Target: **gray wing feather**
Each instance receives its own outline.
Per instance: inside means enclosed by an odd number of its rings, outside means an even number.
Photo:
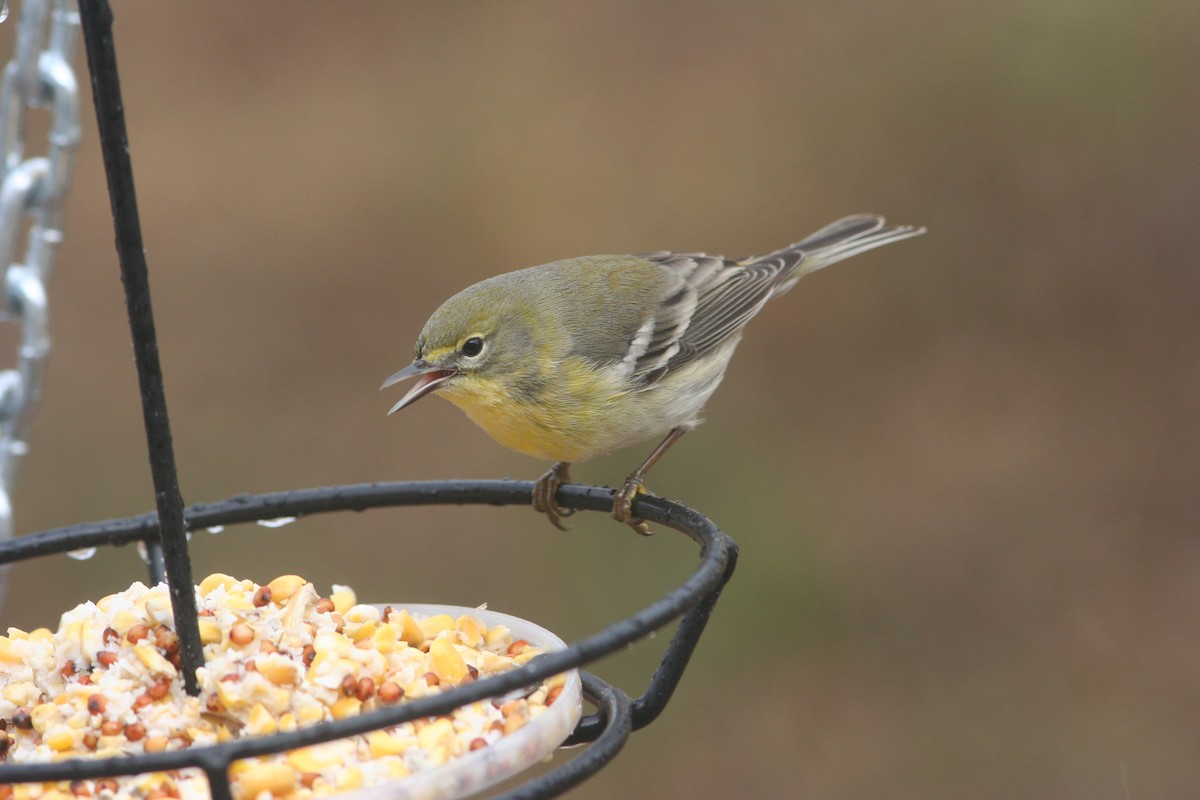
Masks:
[[[657,314],[647,322],[644,348],[631,346],[630,356],[636,354],[633,373],[646,386],[652,385],[670,370],[713,351],[734,336],[773,297],[791,288],[803,275],[878,246],[923,233],[923,229],[907,226],[886,228],[883,216],[863,214],[846,217],[779,251],[735,261],[700,253],[655,252],[639,256],[672,270],[680,281],[672,287]]]
[[[713,350],[741,329],[772,296],[774,286],[783,271],[792,269],[803,257],[803,252],[793,252],[756,263],[743,265],[720,257],[703,254],[657,253],[641,255],[674,271],[682,279],[680,293],[686,292],[687,303],[673,303],[672,314],[656,316],[653,344],[636,362],[633,372],[645,385],[651,385],[672,369]],[[688,312],[687,320],[678,319],[678,312]]]
[[[798,248],[808,251],[813,251],[863,236],[881,229],[885,223],[885,219],[879,215],[867,214],[859,214],[845,217],[836,221],[813,233],[801,241],[789,246],[786,250]]]

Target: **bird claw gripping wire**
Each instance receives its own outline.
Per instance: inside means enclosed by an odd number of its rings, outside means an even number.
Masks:
[[[553,525],[561,531],[570,530],[570,526],[564,525],[561,520],[574,514],[575,510],[558,506],[556,497],[560,486],[570,482],[569,464],[565,462],[558,462],[534,483],[532,495],[532,506],[536,512],[544,514]]]
[[[620,489],[614,490],[612,517],[617,521],[627,525],[640,535],[645,536],[653,535],[655,531],[649,528],[645,521],[632,515],[632,504],[638,493],[648,494],[641,482],[642,476],[636,472],[628,477]]]
[[[560,507],[557,502],[557,494],[560,486],[571,482],[568,463],[559,462],[538,479],[533,486],[531,504],[536,513],[544,514],[555,527],[562,531],[570,530],[570,526],[563,524],[562,518],[575,514],[575,509]],[[646,493],[642,484],[640,470],[629,477],[621,489],[614,491],[614,499],[612,516],[617,521],[629,526],[640,535],[649,536],[655,532],[648,527],[646,522],[633,516],[631,510],[633,500],[639,492]]]

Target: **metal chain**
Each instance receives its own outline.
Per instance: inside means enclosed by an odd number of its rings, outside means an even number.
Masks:
[[[0,320],[18,324],[20,335],[15,367],[0,370],[0,540],[11,538],[13,530],[11,494],[21,458],[27,450],[26,437],[41,394],[44,369],[50,346],[45,288],[62,238],[63,207],[72,176],[76,149],[80,141],[79,90],[73,66],[80,19],[75,0],[26,0],[17,23],[15,55],[5,68],[0,93],[0,153],[3,157],[3,180],[0,186],[0,267],[4,268],[4,289],[0,307]],[[41,109],[49,112],[49,135],[45,155],[26,157],[26,109]],[[2,15],[7,13],[7,0],[3,0]],[[22,232],[29,230],[21,249]]]

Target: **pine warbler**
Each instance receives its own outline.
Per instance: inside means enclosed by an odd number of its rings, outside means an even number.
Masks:
[[[779,251],[735,261],[699,253],[661,252],[637,255],[599,255],[562,260],[490,278],[457,293],[436,310],[417,339],[414,362],[385,380],[381,389],[413,377],[417,383],[389,411],[389,415],[435,391],[456,405],[500,444],[518,452],[557,463],[535,483],[532,505],[558,528],[572,511],[556,504],[558,486],[569,481],[568,465],[653,437],[666,436],[614,494],[613,518],[648,534],[646,524],[632,515],[632,503],[647,473],[677,439],[698,424],[702,408],[723,377],[746,323],[771,299],[789,290],[802,276],[875,247],[924,233],[923,227],[886,227],[882,216],[854,215],[840,220]]]

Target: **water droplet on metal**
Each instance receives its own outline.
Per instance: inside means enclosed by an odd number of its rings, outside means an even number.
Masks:
[[[279,528],[296,521],[297,517],[293,516],[286,516],[272,519],[258,520],[257,524],[263,527],[270,528]]]
[[[206,531],[210,534],[217,534],[222,533],[225,529],[225,525],[214,525],[206,528]]]
[[[65,554],[70,558],[81,561],[87,560],[93,557],[97,551],[96,546],[69,551]]]

